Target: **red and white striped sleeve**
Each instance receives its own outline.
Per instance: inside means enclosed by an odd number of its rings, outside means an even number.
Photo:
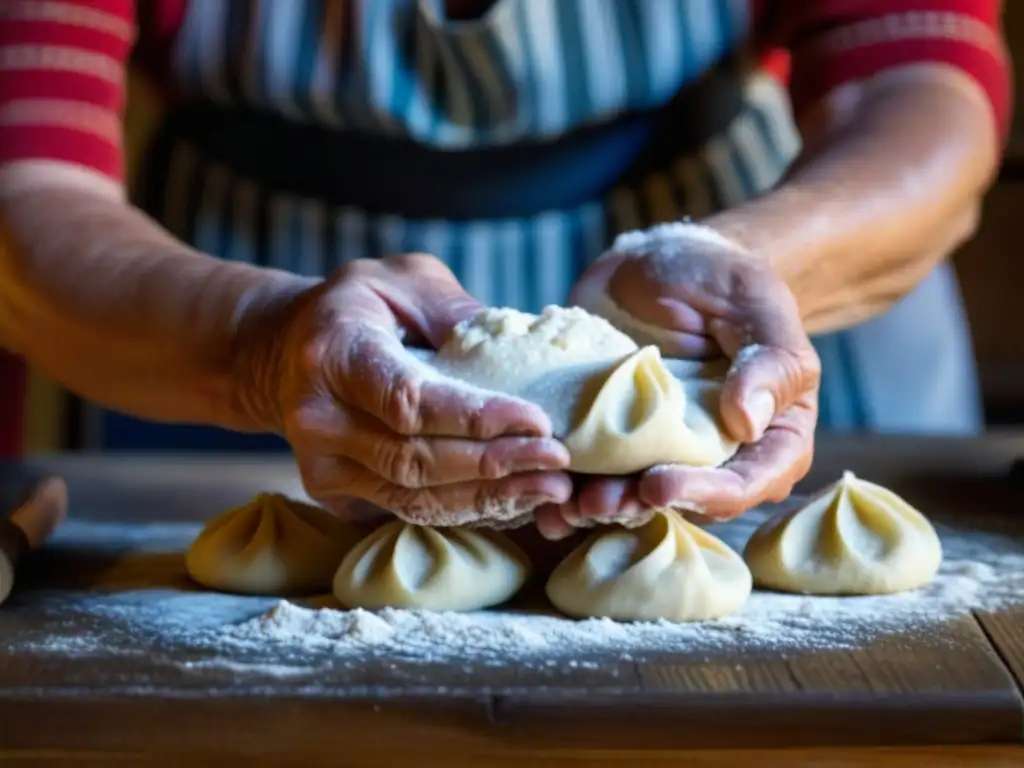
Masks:
[[[1012,105],[1010,65],[1001,29],[1002,0],[789,0],[764,0],[761,16],[776,29],[772,36],[791,50],[791,93],[796,110],[844,84],[869,77],[890,68],[918,63],[934,62],[956,67],[975,79],[989,98],[1001,136],[1008,135]]]
[[[121,116],[125,99],[126,63],[135,37],[134,0],[5,0],[0,3],[0,166],[23,160],[56,160],[87,168],[119,181],[123,178],[123,163]]]

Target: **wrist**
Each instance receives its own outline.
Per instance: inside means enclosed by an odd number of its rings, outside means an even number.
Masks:
[[[248,431],[283,433],[284,427],[280,396],[284,379],[287,373],[289,340],[295,319],[310,297],[311,289],[320,284],[321,280],[270,270],[261,270],[260,278],[238,297],[233,316],[228,356],[231,385],[231,409],[236,419]]]

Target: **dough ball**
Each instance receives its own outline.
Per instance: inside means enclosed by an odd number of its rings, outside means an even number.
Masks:
[[[347,607],[377,608],[390,607],[439,611],[471,611],[503,603],[513,596],[523,585],[530,571],[529,561],[526,555],[502,533],[482,528],[435,528],[394,521],[382,526],[358,543],[343,560],[334,578],[333,589],[335,596]]]
[[[516,396],[540,406],[551,419],[554,434],[565,442],[570,451],[572,472],[624,476],[665,462],[717,467],[735,453],[738,446],[727,434],[717,412],[726,365],[663,359],[656,347],[641,347],[606,321],[579,308],[547,307],[539,317],[508,309],[488,309],[457,326],[450,340],[429,361],[441,372],[475,386]]]
[[[926,585],[936,574],[942,559],[941,543],[933,528],[925,517],[892,491],[846,472],[838,482],[824,490],[803,507],[771,519],[754,532],[745,549],[744,556],[759,586],[794,593],[829,595],[868,595],[894,593]]]
[[[582,365],[593,368],[595,364],[617,360],[639,349],[637,344],[605,320],[578,308],[547,306],[539,316],[508,308],[488,308],[456,326],[450,339],[439,350],[435,359],[438,367],[450,371],[480,387],[503,392],[519,392],[551,372]]]
[[[737,610],[745,603],[751,592],[751,574],[740,556],[717,538],[685,520],[674,510],[660,509],[648,524],[632,529],[616,528],[592,534],[555,569],[547,583],[547,595],[555,607],[567,614],[579,617],[607,617],[619,620],[665,620],[678,622],[716,619]]]
[[[192,579],[207,587],[226,592],[280,596],[292,596],[329,591],[332,576],[345,554],[357,541],[362,532],[358,527],[339,519],[322,509],[298,502],[276,493],[262,493],[244,505],[226,511],[209,522],[186,552],[186,568]]]

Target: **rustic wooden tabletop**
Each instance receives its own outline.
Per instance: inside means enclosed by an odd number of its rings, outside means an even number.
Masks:
[[[0,468],[0,503],[9,506],[33,476],[54,471],[68,481],[72,502],[68,535],[34,558],[0,617],[0,762],[100,764],[235,764],[259,765],[480,764],[667,763],[685,753],[691,765],[754,761],[766,765],[898,764],[919,759],[930,765],[1020,764],[1024,759],[1024,608],[1013,606],[938,615],[923,626],[876,633],[854,647],[830,648],[767,646],[661,649],[646,654],[597,656],[584,664],[459,663],[450,659],[434,663],[380,656],[342,665],[325,651],[310,659],[308,671],[279,676],[250,665],[252,650],[238,649],[235,666],[211,664],[207,650],[154,632],[135,631],[133,614],[172,613],[178,597],[198,594],[185,575],[180,553],[202,520],[265,489],[302,493],[292,463],[278,458],[107,456],[46,457]],[[1024,545],[1024,481],[1010,469],[1024,453],[1024,433],[1005,433],[978,439],[847,438],[821,441],[814,468],[800,490],[815,490],[847,469],[900,491],[945,529]],[[274,602],[254,598],[247,611],[256,616]],[[214,619],[195,613],[196,625]]]

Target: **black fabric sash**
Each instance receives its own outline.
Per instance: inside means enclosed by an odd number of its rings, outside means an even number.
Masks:
[[[435,218],[461,220],[530,216],[547,210],[566,210],[602,198],[610,189],[639,182],[652,171],[667,167],[674,159],[696,152],[708,139],[723,132],[743,109],[742,80],[737,68],[729,61],[680,91],[672,101],[657,111],[627,113],[608,123],[575,130],[551,141],[454,151],[439,150],[409,139],[297,123],[272,112],[204,104],[187,105],[170,112],[150,149],[140,184],[148,211],[160,210],[174,149],[184,141],[198,150],[203,162],[217,163],[274,191],[321,200],[335,206],[353,206],[370,213],[385,213],[411,219]]]

